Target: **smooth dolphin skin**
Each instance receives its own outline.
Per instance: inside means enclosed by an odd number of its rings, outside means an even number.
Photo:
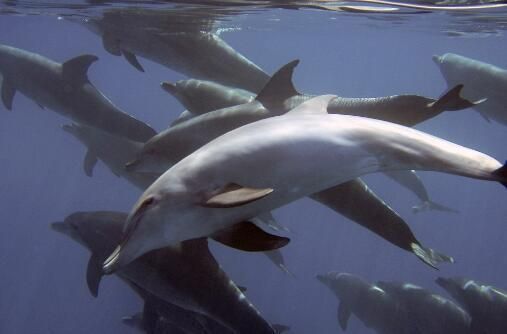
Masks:
[[[212,27],[206,28],[191,24],[167,24],[173,19],[177,20],[192,12],[178,11],[174,12],[136,9],[112,9],[104,12],[102,18],[88,18],[83,22],[88,28],[102,37],[104,48],[110,53],[118,56],[123,55],[129,63],[139,70],[144,71],[136,56],[138,55],[193,78],[205,79],[255,92],[259,92],[269,79],[269,75],[251,61],[235,50],[215,33],[211,32]]]
[[[486,98],[486,101],[474,107],[486,120],[493,120],[507,126],[507,97],[505,93],[507,89],[507,70],[495,66],[478,60],[452,53],[447,53],[440,56],[434,55],[433,60],[438,67],[447,83],[450,87],[454,85],[458,82],[464,85],[463,95],[467,98],[474,99],[481,99]]]
[[[205,239],[197,239],[183,243],[180,250],[163,249],[149,253],[128,265],[117,272],[120,277],[132,284],[161,299],[184,309],[207,316],[234,332],[241,333],[274,333],[272,327],[261,317],[259,313],[235,284],[222,270],[210,252]],[[69,215],[64,222],[51,224],[53,229],[67,235],[90,250],[92,254],[87,268],[87,279],[88,285],[93,294],[97,296],[100,280],[102,275],[101,264],[107,254],[111,252],[122,237],[122,227],[128,215],[118,212],[98,211],[96,212],[79,212]]]
[[[385,172],[384,174],[390,178],[404,187],[411,190],[419,199],[421,203],[412,207],[412,210],[415,214],[423,211],[432,210],[453,213],[458,213],[459,211],[446,206],[435,202],[430,199],[428,192],[422,181],[416,173],[412,170],[408,171],[395,171]]]
[[[97,56],[89,55],[83,55],[69,60],[61,64],[37,54],[20,49],[0,44],[0,72],[3,77],[1,90],[3,104],[10,111],[15,93],[19,91],[42,107],[46,107],[79,123],[99,128],[113,134],[136,141],[144,142],[157,133],[151,127],[120,110],[90,83],[87,74],[87,70],[92,63],[98,60]]]
[[[467,311],[471,318],[471,327],[474,333],[489,334],[496,334],[505,333],[507,329],[507,291],[491,286],[483,285],[473,280],[460,277],[445,278],[440,277],[435,281],[443,288]]]
[[[157,173],[139,173],[127,171],[124,167],[126,163],[133,159],[143,146],[143,143],[132,141],[125,138],[116,136],[96,128],[88,126],[73,123],[73,124],[62,126],[63,130],[72,135],[87,147],[87,151],[83,163],[83,168],[86,174],[91,177],[95,166],[98,160],[104,162],[113,174],[124,178],[139,189],[144,190],[161,175]]]
[[[126,223],[122,242],[104,264],[104,271],[110,273],[130,262],[148,251],[167,246],[178,247],[182,241],[199,237],[208,236],[301,198],[351,180],[368,173],[392,170],[424,170],[437,171],[480,179],[499,181],[507,186],[507,168],[492,157],[416,130],[390,123],[361,117],[326,114],[327,105],[335,96],[325,95],[308,101],[284,116],[273,117],[252,123],[234,130],[212,141],[179,162],[166,172],[149,187],[134,206]]]
[[[376,285],[394,298],[395,298],[399,306],[407,312],[408,319],[410,322],[408,325],[414,328],[414,332],[418,333],[441,334],[459,334],[476,333],[471,331],[470,324],[470,317],[468,313],[452,301],[431,292],[423,288],[409,283],[393,282],[377,282]]]
[[[340,301],[337,314],[338,322],[342,330],[346,330],[348,326],[348,320],[353,313],[366,327],[371,328],[378,333],[385,334],[470,334],[470,318],[466,312],[451,301],[412,284],[391,282],[380,282],[372,285],[360,277],[347,273],[330,272],[322,275],[317,275],[317,279],[331,290]]]

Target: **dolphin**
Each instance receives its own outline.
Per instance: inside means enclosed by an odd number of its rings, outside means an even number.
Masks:
[[[409,283],[393,282],[381,282],[376,283],[377,286],[396,299],[400,307],[407,311],[407,320],[409,320],[410,325],[417,329],[417,333],[440,334],[460,334],[473,333],[470,328],[470,318],[469,314],[455,303],[441,296],[415,285]]]
[[[507,291],[491,286],[483,285],[473,280],[460,277],[445,278],[439,277],[435,282],[449,293],[469,314],[471,318],[471,328],[475,333],[492,334],[496,334],[505,333],[507,326]]]
[[[469,327],[470,319],[467,313],[453,302],[414,285],[392,282],[380,282],[376,284],[371,284],[359,277],[348,273],[331,272],[321,275],[317,275],[317,279],[331,290],[340,301],[337,316],[340,327],[345,331],[348,326],[348,320],[352,314],[358,317],[365,326],[383,334],[397,333],[402,334],[462,334],[471,333]]]
[[[206,239],[196,239],[183,243],[179,251],[168,249],[161,249],[147,254],[118,271],[118,275],[123,279],[164,301],[189,311],[195,312],[209,317],[234,332],[245,333],[274,333],[272,327],[268,324],[231,279],[225,274],[209,251]],[[89,261],[87,271],[87,280],[88,286],[93,295],[97,295],[102,274],[101,269],[101,262],[120,240],[122,235],[122,230],[127,214],[107,211],[77,212],[70,215],[63,222],[53,223],[51,228],[67,235],[90,250],[92,254]]]
[[[286,115],[261,120],[241,127],[227,133],[208,143],[173,166],[152,184],[137,201],[128,217],[121,243],[104,263],[103,268],[106,273],[111,273],[151,250],[169,246],[176,248],[185,240],[212,235],[223,229],[232,229],[229,238],[244,238],[243,229],[247,220],[298,199],[354,179],[364,174],[392,170],[429,170],[500,182],[507,187],[507,167],[487,155],[413,129],[382,121],[362,117],[326,114],[327,104],[336,96],[324,95],[305,102]]]
[[[384,172],[384,174],[393,180],[406,188],[411,190],[419,199],[421,203],[412,207],[412,210],[415,214],[423,211],[432,210],[440,211],[452,213],[459,213],[459,211],[441,204],[435,202],[430,199],[428,192],[422,181],[414,170],[410,170],[408,171],[394,171]]]
[[[155,10],[127,9],[112,9],[104,12],[101,18],[86,18],[83,22],[85,26],[102,37],[103,45],[106,51],[117,56],[123,55],[130,64],[140,71],[145,71],[135,55],[139,55],[188,76],[201,79],[205,79],[255,92],[259,91],[269,79],[268,75],[258,66],[235,50],[215,33],[211,32],[212,27],[205,28],[185,22],[181,24],[170,24],[171,19],[181,21],[181,17],[191,18],[193,10],[172,12]]]
[[[484,102],[473,107],[481,116],[487,120],[493,120],[507,126],[507,112],[505,111],[507,104],[507,96],[504,94],[507,89],[507,70],[495,66],[484,62],[456,54],[452,53],[447,53],[440,56],[437,55],[433,56],[433,60],[439,68],[441,73],[449,86],[453,86],[458,82],[464,84],[463,96],[470,99],[487,98]]]
[[[90,83],[87,74],[87,70],[92,63],[98,60],[97,56],[89,55],[82,55],[60,64],[40,55],[6,45],[0,45],[0,72],[3,77],[1,92],[3,104],[10,111],[16,91],[19,91],[34,101],[40,106],[49,108],[62,115],[82,124],[96,127],[125,138],[137,141],[144,142],[157,133],[151,127],[120,110]]]

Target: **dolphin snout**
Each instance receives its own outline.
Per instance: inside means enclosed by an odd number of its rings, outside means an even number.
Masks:
[[[51,229],[58,232],[66,234],[70,231],[70,226],[67,224],[63,222],[55,222],[50,224]]]
[[[432,58],[433,61],[438,65],[442,63],[442,57],[437,55],[433,55]]]

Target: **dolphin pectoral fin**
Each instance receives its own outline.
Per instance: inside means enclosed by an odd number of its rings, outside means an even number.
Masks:
[[[91,64],[99,59],[96,55],[82,55],[71,59],[67,61],[62,64],[62,73],[65,78],[70,81],[79,83],[88,82],[88,78],[87,73],[89,68]]]
[[[126,50],[122,49],[121,51],[126,60],[135,68],[139,71],[141,72],[145,72],[144,69],[137,59],[137,57],[132,53]]]
[[[4,78],[2,82],[1,93],[2,101],[7,110],[11,111],[12,110],[12,106],[14,95],[15,97],[16,90],[13,86],[9,84],[5,78]]]
[[[272,327],[275,331],[276,334],[281,334],[290,330],[290,327],[285,325],[279,324],[273,324]]]
[[[254,218],[250,219],[250,221],[258,225],[265,226],[266,226],[277,232],[283,231],[286,232],[290,232],[290,230],[286,227],[277,222],[276,220],[271,213],[272,212],[266,212],[264,213],[259,215]]]
[[[441,112],[446,111],[453,111],[460,110],[472,107],[484,101],[485,99],[474,102],[468,100],[463,98],[460,94],[464,86],[463,83],[455,86],[444,94],[437,100],[429,104],[428,107]]]
[[[101,279],[103,275],[102,268],[102,262],[96,255],[92,255],[88,261],[86,277],[88,289],[93,296],[96,297],[98,296],[98,292]]]
[[[230,208],[240,206],[263,198],[273,192],[274,190],[270,188],[260,189],[244,187],[233,183],[231,183],[222,188],[219,193],[208,199],[202,206],[212,208]]]
[[[454,258],[438,252],[430,248],[426,248],[416,243],[411,243],[412,252],[421,260],[425,263],[434,268],[438,270],[437,265],[444,262],[451,263],[455,262]]]
[[[306,101],[295,108],[286,113],[286,115],[291,115],[318,114],[328,114],[327,108],[330,101],[337,97],[334,95],[321,95]]]
[[[251,222],[241,222],[219,231],[210,236],[212,239],[229,247],[249,252],[266,251],[280,248],[288,244],[290,240],[289,238],[273,235],[264,231]]]
[[[255,99],[263,104],[266,108],[274,108],[282,106],[284,101],[289,98],[294,96],[301,95],[295,88],[292,82],[292,78],[294,69],[299,63],[299,60],[294,60],[280,68],[270,79],[260,92]]]
[[[105,33],[104,35],[103,33],[102,40],[103,48],[109,53],[116,56],[121,56],[121,48],[120,50],[119,42],[113,35]]]
[[[344,331],[346,330],[348,325],[348,321],[351,315],[351,309],[344,304],[346,303],[340,302],[339,306],[338,307],[337,316],[339,324],[342,330]]]
[[[85,173],[88,177],[92,177],[93,175],[93,170],[98,160],[96,154],[90,150],[88,150],[83,161],[83,168]]]
[[[491,120],[484,112],[478,111],[479,115],[485,120],[489,123],[491,123]]]
[[[499,182],[507,188],[507,160],[506,163],[501,167],[493,172],[493,175],[499,177]]]
[[[422,203],[418,205],[414,205],[412,208],[412,212],[414,213],[418,213],[424,211],[430,211],[430,210],[446,212],[458,214],[460,212],[457,210],[438,203],[428,200],[429,201],[420,202]]]

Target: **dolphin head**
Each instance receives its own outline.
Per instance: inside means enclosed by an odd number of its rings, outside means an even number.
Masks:
[[[440,66],[444,61],[444,56],[433,55],[432,58],[432,59],[434,62],[436,64]]]
[[[330,272],[323,275],[317,275],[317,279],[329,288],[342,300],[348,300],[352,301],[356,300],[361,293],[370,289],[371,285],[365,281],[361,278],[355,275],[347,273]]]
[[[143,146],[141,150],[137,153],[135,159],[127,163],[125,166],[126,171],[130,172],[147,173],[157,173],[161,174],[171,167],[171,162],[162,155],[157,148],[157,144],[159,135],[155,135],[152,139],[148,140]]]
[[[463,305],[466,305],[464,297],[465,291],[468,286],[477,284],[473,281],[460,277],[447,278],[439,277],[436,279],[436,283],[450,294],[452,297],[454,299]]]
[[[124,213],[106,212],[77,212],[70,215],[62,222],[51,223],[51,228],[56,231],[66,235],[87,248],[94,253],[102,254],[106,253],[110,253],[120,238],[122,231],[122,227],[126,217]]]

